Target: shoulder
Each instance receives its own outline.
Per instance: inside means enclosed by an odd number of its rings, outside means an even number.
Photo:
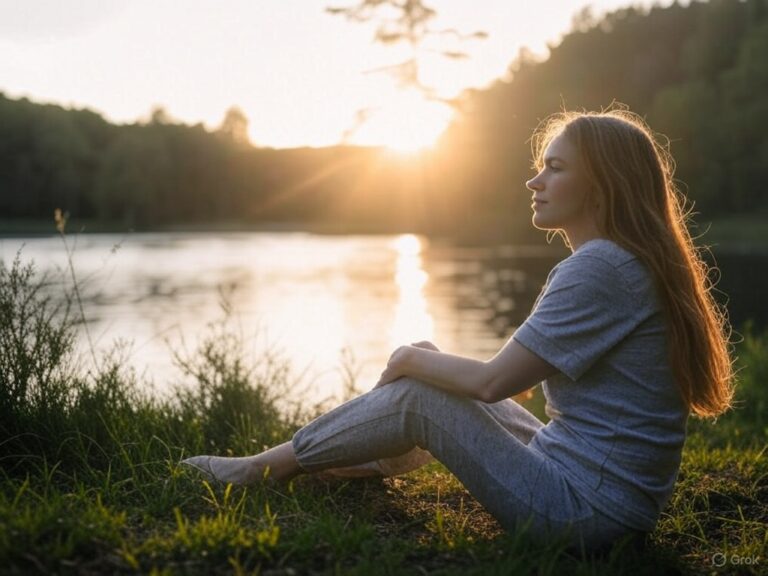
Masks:
[[[637,257],[611,240],[603,239],[596,239],[588,242],[581,246],[570,256],[563,263],[567,262],[572,266],[577,264],[580,267],[604,269],[602,270],[612,269],[620,272],[627,266],[638,261]]]
[[[581,282],[595,284],[597,288],[622,288],[632,292],[645,291],[651,287],[651,278],[645,267],[635,255],[611,240],[603,239],[595,239],[584,244],[571,255],[560,263],[553,272],[557,275],[561,274],[571,276]]]
[[[639,325],[655,315],[659,310],[653,283],[638,258],[613,242],[602,240],[586,243],[557,265],[531,314],[515,333],[515,338],[523,345],[573,380],[577,380],[592,366],[607,354],[620,342],[632,335]]]

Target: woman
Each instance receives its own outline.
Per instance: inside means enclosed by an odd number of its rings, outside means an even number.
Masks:
[[[564,536],[577,546],[599,547],[625,535],[652,531],[672,491],[681,459],[688,413],[712,417],[729,408],[732,392],[727,323],[710,294],[706,267],[698,256],[685,225],[684,202],[672,181],[672,159],[639,117],[623,109],[601,113],[562,113],[549,118],[533,137],[537,175],[526,184],[533,194],[533,225],[561,235],[573,253],[554,268],[529,317],[495,356],[484,362],[440,352],[426,341],[395,349],[375,389],[310,422],[288,442],[257,455],[243,458],[195,457],[184,461],[223,482],[248,483],[266,478],[285,480],[302,473],[335,469],[341,474],[396,473],[423,463],[421,447],[443,463],[508,530],[525,525],[536,538]],[[545,425],[510,398],[542,382],[550,421]]]

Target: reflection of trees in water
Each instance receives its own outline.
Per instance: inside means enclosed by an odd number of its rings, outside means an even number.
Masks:
[[[546,280],[547,274],[560,258],[556,256],[544,257],[540,255],[496,255],[484,263],[483,284],[487,291],[490,309],[488,322],[497,335],[501,337],[508,335],[523,322],[530,312]]]
[[[452,270],[442,274],[443,280],[451,283],[451,291],[455,296],[456,309],[465,321],[480,317],[486,330],[490,327],[492,333],[498,338],[508,337],[516,327],[520,325],[530,312],[551,268],[562,258],[562,254],[549,250],[500,247],[457,250],[451,255],[454,265]]]

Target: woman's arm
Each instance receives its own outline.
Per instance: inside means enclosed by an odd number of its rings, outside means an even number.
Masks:
[[[399,347],[391,356],[377,386],[385,385],[403,376],[408,376],[421,380],[441,389],[490,403],[521,393],[557,372],[555,368],[511,338],[494,357],[486,362],[440,352],[430,343],[422,342],[415,345]]]

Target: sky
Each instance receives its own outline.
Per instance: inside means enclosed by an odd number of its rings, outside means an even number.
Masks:
[[[153,107],[162,106],[175,121],[217,128],[229,107],[238,106],[249,120],[248,131],[252,144],[271,147],[324,146],[344,142],[416,150],[433,142],[452,119],[452,108],[415,90],[399,88],[391,75],[374,71],[406,60],[413,54],[407,45],[383,46],[373,42],[375,24],[353,22],[326,12],[326,6],[353,6],[353,0],[7,0],[0,0],[0,91],[7,96],[94,110],[112,122],[129,123],[148,118]],[[432,0],[425,3],[438,12],[431,27],[470,33],[482,29],[488,38],[444,45],[426,44],[419,57],[421,80],[443,98],[452,98],[465,89],[484,87],[503,76],[523,45],[542,58],[547,55],[547,43],[555,43],[570,27],[573,15],[583,7],[582,2],[561,0]],[[591,3],[594,15],[630,4],[628,0],[598,0]],[[436,54],[435,49],[462,50],[470,57],[452,61]]]

